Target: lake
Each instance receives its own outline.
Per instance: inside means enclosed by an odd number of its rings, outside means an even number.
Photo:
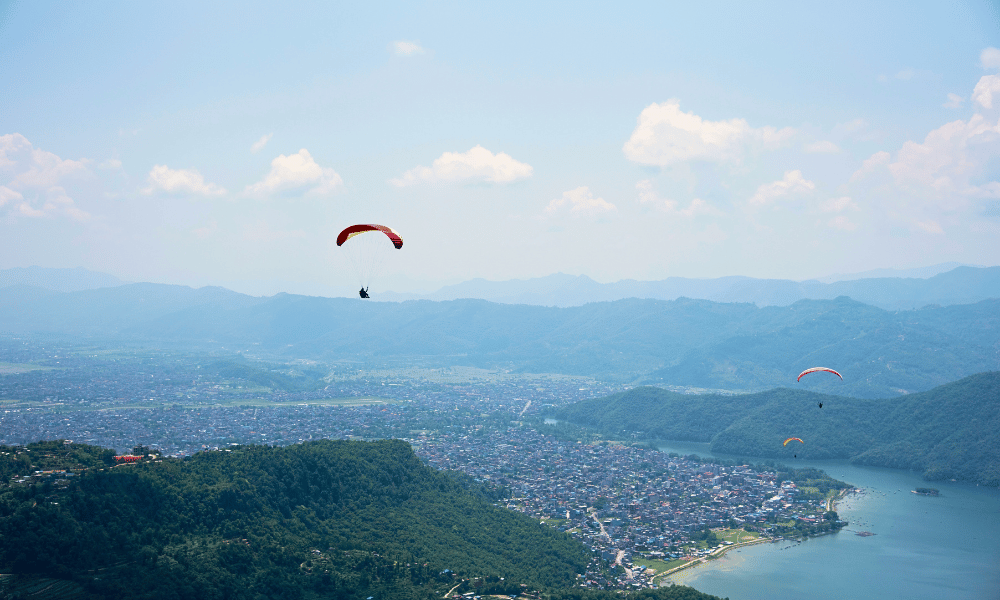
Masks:
[[[797,543],[788,541],[751,547],[727,553],[725,557],[674,575],[671,580],[711,594],[736,600],[769,600],[777,598],[808,598],[818,600],[842,600],[846,598],[905,599],[994,600],[1000,599],[1000,490],[953,482],[926,482],[915,472],[852,465],[845,461],[795,461],[785,463],[792,467],[819,467],[835,478],[865,489],[863,494],[853,494],[838,504],[838,514],[851,523],[842,532]],[[661,451],[726,459],[735,457],[711,454],[708,444],[670,442],[657,444]],[[919,496],[910,492],[917,487],[934,487],[941,491],[940,497]],[[877,535],[863,538],[853,534],[857,531],[870,531]]]

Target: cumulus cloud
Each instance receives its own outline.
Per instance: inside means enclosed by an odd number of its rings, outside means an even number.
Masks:
[[[874,154],[863,162],[861,167],[852,175],[850,181],[854,182],[861,179],[867,175],[877,171],[880,167],[888,164],[891,160],[891,153],[884,151],[879,151]]]
[[[178,194],[190,194],[208,197],[220,196],[226,194],[226,190],[218,185],[205,182],[203,176],[195,169],[171,169],[165,165],[154,165],[147,177],[147,186],[140,191],[146,195],[152,195],[157,193]]]
[[[803,150],[808,153],[835,153],[840,152],[840,148],[833,142],[823,140],[825,141],[818,141],[804,145]]]
[[[250,149],[251,153],[255,154],[264,148],[272,137],[274,133],[268,133],[270,134],[263,135],[260,139],[253,143]]]
[[[856,211],[860,209],[854,201],[849,197],[841,197],[837,198],[832,198],[820,204],[819,210],[826,213],[836,213],[826,224],[832,228],[844,231],[852,231],[857,228],[857,224],[850,220],[848,216],[844,214],[838,214],[848,210]]]
[[[344,184],[341,176],[332,169],[319,166],[306,149],[301,149],[298,153],[286,156],[281,154],[271,162],[271,172],[261,181],[246,187],[246,192],[253,195],[271,195],[275,194],[290,195],[302,194],[313,195],[325,195],[336,191]]]
[[[873,197],[881,198],[894,217],[908,223],[915,230],[935,234],[943,233],[945,228],[967,217],[972,222],[979,219],[982,205],[1000,199],[1000,181],[996,180],[1000,154],[1000,122],[997,111],[1000,100],[1000,76],[989,75],[981,78],[972,94],[974,113],[969,119],[949,122],[929,132],[922,141],[907,141],[893,154],[883,151],[872,155],[851,178],[852,183],[861,181],[872,189]],[[983,65],[992,64],[992,54],[984,54]]]
[[[639,192],[639,203],[644,204],[650,204],[667,213],[690,218],[701,216],[723,216],[723,212],[700,198],[694,198],[686,208],[679,208],[679,203],[675,200],[662,198],[657,194],[651,180],[643,180],[636,183],[636,188]]]
[[[2,207],[9,202],[15,202],[23,200],[23,196],[22,194],[7,187],[0,185],[0,207]]]
[[[568,207],[571,215],[585,217],[593,217],[617,211],[617,207],[601,198],[594,196],[587,186],[583,186],[564,192],[561,198],[553,199],[545,209],[546,213],[551,215],[562,211],[563,207]]]
[[[422,182],[453,182],[467,180],[495,183],[508,183],[532,176],[533,169],[530,165],[517,161],[502,151],[496,155],[479,145],[478,145],[464,153],[446,152],[432,163],[431,167],[418,166],[405,172],[401,177],[392,179],[391,183],[399,188]]]
[[[98,164],[98,168],[105,170],[117,170],[122,168],[122,162],[118,159],[110,158]]]
[[[87,167],[88,161],[63,159],[53,153],[36,148],[21,134],[14,133],[0,136],[0,207],[9,205],[12,213],[27,217],[44,217],[63,216],[82,221],[88,220],[90,215],[76,206],[74,201],[68,194],[64,186],[67,182],[93,175]]]
[[[984,69],[1000,69],[1000,49],[993,47],[988,47],[982,51],[980,56],[981,64]]]
[[[946,102],[942,104],[943,107],[948,108],[960,108],[964,102],[964,98],[956,94],[952,93],[948,93]]]
[[[427,51],[417,43],[410,41],[399,40],[393,42],[391,46],[395,54],[399,56],[409,56],[417,54],[423,54]]]
[[[637,120],[637,125],[630,138],[623,146],[623,152],[628,160],[647,165],[664,166],[683,161],[696,160],[723,162],[738,162],[749,149],[773,149],[786,145],[795,134],[795,130],[787,127],[779,130],[773,127],[752,128],[744,119],[734,119],[722,121],[708,121],[694,114],[681,111],[678,100],[670,100],[660,104],[651,104],[643,110]]]
[[[994,181],[978,185],[972,183],[1000,153],[1000,124],[993,123],[981,114],[975,114],[967,121],[954,121],[930,132],[922,143],[906,141],[897,154],[895,162],[889,163],[887,167],[898,185],[905,188],[922,190],[942,199],[958,196],[973,197],[1000,197],[1000,183]]]
[[[972,97],[973,102],[983,108],[988,109],[993,109],[994,94],[1000,94],[1000,76],[994,75],[988,75],[982,77],[973,90]]]
[[[783,179],[766,184],[761,185],[748,202],[751,207],[760,207],[766,205],[786,196],[811,192],[816,188],[815,183],[804,178],[800,170],[785,171]]]

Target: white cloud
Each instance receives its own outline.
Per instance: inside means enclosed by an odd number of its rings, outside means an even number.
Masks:
[[[15,189],[48,187],[56,185],[66,177],[87,174],[86,161],[63,159],[52,153],[36,148],[21,134],[14,133],[0,136],[0,173],[13,177],[5,184]]]
[[[651,180],[642,180],[636,183],[636,188],[639,192],[639,203],[644,204],[651,204],[669,214],[673,214],[691,218],[699,216],[724,216],[722,211],[700,198],[694,198],[687,208],[678,208],[679,204],[676,200],[660,198],[656,192]]]
[[[840,148],[833,142],[824,140],[825,141],[818,141],[804,145],[803,150],[808,153],[836,153],[840,152]]]
[[[637,125],[630,138],[623,146],[623,151],[627,159],[641,164],[663,166],[689,160],[725,161],[738,162],[748,150],[755,148],[772,149],[786,145],[795,134],[795,130],[787,127],[780,130],[773,127],[751,128],[744,119],[733,119],[725,121],[707,121],[692,113],[685,113],[680,110],[678,100],[670,100],[661,104],[651,104],[643,110],[637,120]]]
[[[251,153],[255,154],[264,148],[272,137],[274,133],[268,133],[270,134],[263,135],[260,139],[253,143],[250,149]]]
[[[915,74],[914,69],[910,68],[899,71],[896,75],[895,74],[896,79],[903,80],[907,80],[912,79]]]
[[[988,47],[982,51],[980,56],[981,64],[984,69],[1000,69],[1000,49],[993,47]]]
[[[595,198],[587,186],[583,186],[564,192],[561,198],[552,199],[544,211],[549,214],[554,214],[558,212],[564,207],[569,207],[570,214],[576,216],[593,217],[608,213],[617,211],[617,207],[601,198]]]
[[[1000,155],[1000,124],[994,124],[980,114],[975,114],[968,122],[954,121],[930,132],[922,143],[906,141],[897,154],[895,162],[889,164],[888,168],[897,184],[908,189],[918,188],[942,199],[951,196],[982,197],[997,197],[998,182],[988,182],[984,186],[971,183],[995,157]]]
[[[98,164],[98,168],[105,170],[116,170],[121,169],[122,165],[121,159],[110,158]]]
[[[947,96],[948,99],[942,106],[946,108],[960,108],[964,102],[964,98],[956,94],[952,93],[948,93]]]
[[[966,121],[958,120],[947,123],[929,132],[922,141],[906,141],[894,154],[879,152],[869,158],[851,178],[852,183],[865,179],[865,188],[857,187],[855,193],[868,192],[873,203],[876,198],[891,218],[908,223],[914,230],[937,234],[964,221],[970,225],[979,221],[983,201],[994,201],[1000,197],[1000,182],[996,178],[1000,155],[1000,125],[996,110],[1000,101],[1000,77],[991,75],[981,78],[973,93],[973,107],[977,112]]]
[[[23,200],[23,195],[20,193],[0,184],[0,207],[2,207],[9,202]]]
[[[403,56],[408,56],[418,54],[423,54],[427,51],[418,44],[419,43],[408,41],[400,40],[392,42],[392,47],[396,55]]]
[[[322,195],[337,191],[343,184],[342,178],[331,168],[325,168],[318,165],[306,149],[301,149],[298,153],[287,156],[281,155],[272,160],[270,173],[261,181],[246,187],[246,192],[255,195],[265,195],[276,194],[293,195],[297,194]]]
[[[53,153],[36,148],[21,134],[14,133],[0,136],[0,206],[9,205],[18,214],[28,217],[44,217],[63,216],[82,221],[88,220],[90,215],[77,207],[63,186],[68,181],[93,175],[87,167],[88,161],[63,159]]]
[[[884,151],[879,151],[874,154],[863,162],[861,167],[854,173],[850,179],[852,183],[874,172],[880,167],[888,164],[891,160],[891,153]]]
[[[1000,76],[994,75],[988,75],[982,77],[973,90],[972,97],[973,102],[986,109],[992,109],[994,94],[1000,95]]]
[[[516,160],[502,152],[495,155],[479,144],[465,153],[446,152],[432,163],[431,167],[418,166],[405,172],[401,177],[392,179],[391,183],[399,188],[422,182],[452,182],[466,180],[475,180],[493,183],[508,183],[531,176],[534,170],[531,166]]]
[[[141,190],[142,194],[149,195],[162,192],[170,194],[191,194],[209,197],[225,195],[227,190],[217,185],[205,182],[203,176],[195,169],[171,169],[165,165],[155,165],[151,170],[147,178],[147,187]]]
[[[847,209],[860,210],[850,197],[846,197],[833,198],[821,203],[820,210],[824,212],[831,212],[838,213]]]
[[[784,179],[761,185],[753,196],[748,201],[750,206],[757,207],[763,206],[780,198],[794,194],[808,193],[815,189],[815,183],[804,178],[799,170],[786,171],[783,178]]]

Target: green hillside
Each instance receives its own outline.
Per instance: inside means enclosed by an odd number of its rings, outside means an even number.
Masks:
[[[685,395],[651,387],[642,387],[604,398],[591,399],[568,406],[554,415],[569,422],[592,427],[608,435],[636,435],[643,438],[712,442],[712,452],[752,457],[828,459],[843,458],[862,464],[919,470],[929,479],[956,478],[993,486],[1000,485],[1000,372],[988,372],[975,375],[920,393],[885,399],[860,399],[781,388],[759,393],[733,396],[713,395]],[[800,437],[806,444],[781,445],[789,437]]]
[[[6,473],[24,474],[25,463],[44,457],[53,468],[61,452],[79,472],[75,477],[41,474],[0,488],[0,573],[15,574],[0,581],[14,590],[49,589],[54,580],[73,583],[67,593],[117,598],[432,598],[454,587],[500,592],[523,592],[521,584],[569,598],[579,594],[569,592],[590,559],[589,552],[575,540],[528,517],[493,505],[493,492],[464,477],[426,467],[402,441],[354,442],[325,440],[287,447],[245,446],[226,451],[201,453],[185,460],[167,458],[103,469],[105,452],[98,448],[52,441],[23,448],[4,448],[0,458]],[[658,598],[710,598],[687,588],[654,596]]]

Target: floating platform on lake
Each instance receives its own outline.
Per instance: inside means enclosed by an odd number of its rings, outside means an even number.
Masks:
[[[929,496],[939,496],[940,494],[939,490],[934,488],[916,488],[910,492],[918,495]]]
[[[857,532],[855,535],[863,537],[868,537],[876,535],[875,533],[868,531],[860,531],[862,532]]]

